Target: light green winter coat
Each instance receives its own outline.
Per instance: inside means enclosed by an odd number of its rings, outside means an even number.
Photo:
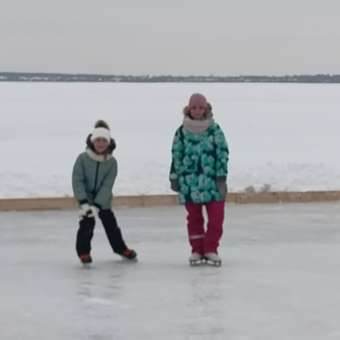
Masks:
[[[110,154],[106,156],[98,155],[95,152],[88,148],[87,150],[79,155],[73,167],[72,180],[72,184],[74,195],[79,204],[88,203],[96,206],[100,209],[111,209],[112,205],[112,190],[117,174],[117,160]]]

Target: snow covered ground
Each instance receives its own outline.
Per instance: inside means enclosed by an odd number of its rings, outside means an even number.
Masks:
[[[111,254],[101,226],[97,225],[93,246],[94,263],[91,269],[82,268],[75,257],[74,246],[77,219],[75,211],[18,213],[14,212],[0,213],[1,224],[0,233],[1,278],[0,301],[0,340],[34,340],[38,339],[61,340],[123,340],[127,339],[216,340],[336,340],[340,338],[340,228],[340,214],[339,203],[322,204],[229,206],[225,232],[220,251],[225,263],[221,268],[208,267],[190,268],[187,263],[189,252],[184,224],[185,216],[182,207],[147,209],[117,209],[116,213],[128,244],[139,252],[139,263],[129,263]]]
[[[84,141],[97,118],[105,118],[110,124],[118,145],[116,153],[119,163],[119,175],[114,192],[118,195],[137,194],[156,194],[169,193],[168,182],[171,143],[175,129],[180,125],[182,117],[181,111],[192,91],[205,93],[213,105],[216,119],[225,130],[230,146],[230,167],[229,186],[231,191],[242,191],[250,185],[259,190],[266,184],[270,185],[272,190],[340,190],[340,160],[338,156],[340,116],[340,84],[139,84],[105,83],[2,83],[0,85],[0,148],[2,159],[0,169],[0,197],[60,196],[71,195],[70,175],[74,160],[84,147]]]

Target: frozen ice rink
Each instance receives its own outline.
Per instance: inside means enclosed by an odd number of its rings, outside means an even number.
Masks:
[[[227,218],[220,253],[224,261],[222,267],[188,267],[189,248],[186,240],[185,215],[182,207],[161,208],[115,209],[127,243],[139,252],[139,261],[135,263],[128,262],[111,253],[101,225],[97,224],[93,245],[94,263],[90,269],[83,269],[75,256],[74,245],[77,222],[76,211],[42,212],[21,213],[17,212],[0,213],[0,253],[1,257],[0,276],[0,340],[72,340],[147,339],[296,340],[321,340],[340,339],[340,203],[329,204],[231,205],[227,208]]]

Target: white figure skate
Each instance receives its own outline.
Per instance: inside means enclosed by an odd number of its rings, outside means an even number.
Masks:
[[[200,265],[204,263],[204,259],[203,255],[200,254],[196,252],[193,252],[189,258],[189,262],[191,266],[196,266]]]
[[[219,267],[222,265],[222,261],[220,257],[217,253],[211,252],[204,254],[205,261],[206,259],[207,264],[210,264],[214,266]]]

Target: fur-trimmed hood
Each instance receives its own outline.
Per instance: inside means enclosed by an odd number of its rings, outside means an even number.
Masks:
[[[204,120],[213,118],[212,105],[209,103],[207,103],[207,108],[201,120]],[[190,118],[188,119],[192,119],[190,115],[190,110],[188,105],[184,107],[183,112],[184,116]]]
[[[86,148],[86,154],[93,160],[97,162],[103,162],[113,158],[112,154],[103,154],[103,155],[95,153],[92,149],[88,148]]]

